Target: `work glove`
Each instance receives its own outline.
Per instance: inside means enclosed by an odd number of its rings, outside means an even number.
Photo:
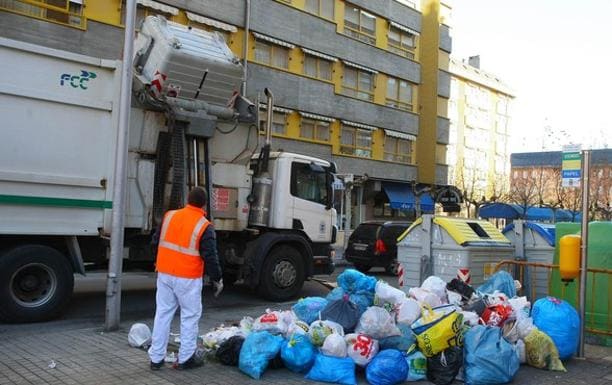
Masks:
[[[219,296],[219,295],[222,291],[224,287],[223,283],[223,279],[219,279],[219,281],[217,281],[213,282],[214,292],[214,296],[215,298]]]

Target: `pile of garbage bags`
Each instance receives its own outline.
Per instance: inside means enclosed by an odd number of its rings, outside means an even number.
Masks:
[[[213,357],[223,364],[236,366],[248,376],[258,380],[269,369],[284,367],[311,380],[350,385],[356,384],[358,374],[364,373],[368,383],[375,385],[390,385],[426,379],[438,385],[451,384],[456,377],[469,385],[511,383],[522,363],[548,370],[566,371],[561,360],[571,357],[577,349],[580,323],[576,310],[565,302],[551,297],[540,299],[531,306],[525,297],[517,297],[517,284],[507,272],[495,273],[483,286],[475,288],[458,279],[446,282],[435,276],[427,278],[420,287],[411,288],[406,292],[352,269],[347,269],[337,278],[338,286],[325,297],[305,297],[286,310],[270,310],[256,318],[245,317],[238,325],[215,328],[200,338],[200,344],[211,352],[206,357]]]

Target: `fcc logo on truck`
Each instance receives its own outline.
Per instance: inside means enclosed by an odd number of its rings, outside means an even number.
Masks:
[[[94,79],[97,77],[96,73],[88,71],[81,70],[81,74],[77,75],[65,74],[60,75],[60,86],[70,85],[73,88],[79,88],[85,90],[88,88],[88,84],[89,80]]]

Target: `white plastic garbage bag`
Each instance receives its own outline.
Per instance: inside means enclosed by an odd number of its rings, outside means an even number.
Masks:
[[[345,340],[347,344],[347,350],[348,356],[354,360],[357,365],[364,367],[368,364],[379,351],[379,342],[372,338],[363,334],[352,333],[345,336]]]
[[[344,336],[344,331],[342,326],[332,321],[324,320],[317,320],[312,323],[309,327],[309,334],[311,342],[316,346],[322,346],[325,340],[330,334],[335,333]]]
[[[288,326],[286,323],[287,315],[282,312],[278,311],[272,311],[269,309],[267,309],[265,314],[257,318],[254,322],[252,327],[252,331],[267,331],[272,334],[285,334]]]
[[[136,323],[131,326],[128,336],[128,342],[131,347],[142,348],[148,348],[150,345],[152,336],[150,328],[146,324],[140,323]]]
[[[248,316],[244,316],[246,317],[243,317],[239,324],[240,328],[245,335],[245,336],[251,333],[254,321],[253,317]]]
[[[214,329],[201,336],[202,344],[205,347],[209,349],[216,349],[224,342],[230,338],[236,336],[246,337],[247,333],[244,332],[242,328],[233,326],[227,327],[222,325]]]
[[[453,305],[460,306],[461,306],[462,301],[462,297],[463,298],[461,294],[451,291],[447,291],[447,293],[448,303]]]
[[[440,278],[436,276],[430,276],[421,284],[421,288],[435,294],[440,300],[442,304],[448,303],[446,287],[446,282]]]
[[[401,301],[399,305],[399,309],[397,315],[397,324],[405,324],[409,326],[420,317],[421,313],[421,308],[418,302],[411,298],[406,298]]]
[[[526,346],[523,340],[518,340],[514,346],[514,348],[519,358],[520,363],[523,364],[527,362],[526,355]]]
[[[375,290],[374,304],[378,306],[387,308],[389,310],[395,309],[406,296],[404,292],[391,286],[382,280],[381,280],[376,283]]]
[[[477,313],[469,311],[460,311],[460,312],[463,316],[463,320],[464,324],[465,324],[472,327],[478,325],[479,323],[480,318]]]
[[[419,303],[426,304],[432,307],[437,307],[442,305],[440,298],[435,294],[421,288],[416,287],[409,289],[409,296],[419,302]]]
[[[293,322],[288,326],[287,331],[285,334],[285,338],[289,339],[294,335],[308,335],[309,329],[309,325],[302,321],[297,320]]]
[[[369,308],[363,313],[355,330],[356,333],[361,333],[376,339],[381,339],[387,337],[401,335],[401,331],[397,327],[393,318],[385,309],[374,306]]]
[[[530,334],[533,329],[535,329],[535,326],[531,317],[521,316],[523,317],[519,317],[516,321],[516,327],[518,334],[519,338],[523,340]]]
[[[347,345],[343,336],[333,333],[325,338],[323,345],[320,350],[324,355],[338,357],[342,358],[347,356]]]

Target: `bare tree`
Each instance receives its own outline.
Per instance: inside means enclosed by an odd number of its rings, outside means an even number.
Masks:
[[[512,181],[510,188],[510,201],[519,205],[523,210],[523,217],[526,213],[528,208],[534,205],[537,201],[538,196],[536,184],[533,178],[528,174],[524,175],[519,173],[519,176]]]
[[[486,201],[485,192],[481,185],[481,181],[478,177],[477,170],[473,168],[467,169],[462,165],[456,169],[456,185],[461,189],[465,206],[467,211],[467,217],[472,217],[472,212],[471,208],[474,207],[473,217],[477,217],[479,208]]]
[[[602,220],[610,220],[612,216],[612,211],[610,206],[612,198],[612,180],[606,174],[610,172],[608,165],[602,165],[604,166],[595,167],[591,170],[590,181],[590,218]]]

